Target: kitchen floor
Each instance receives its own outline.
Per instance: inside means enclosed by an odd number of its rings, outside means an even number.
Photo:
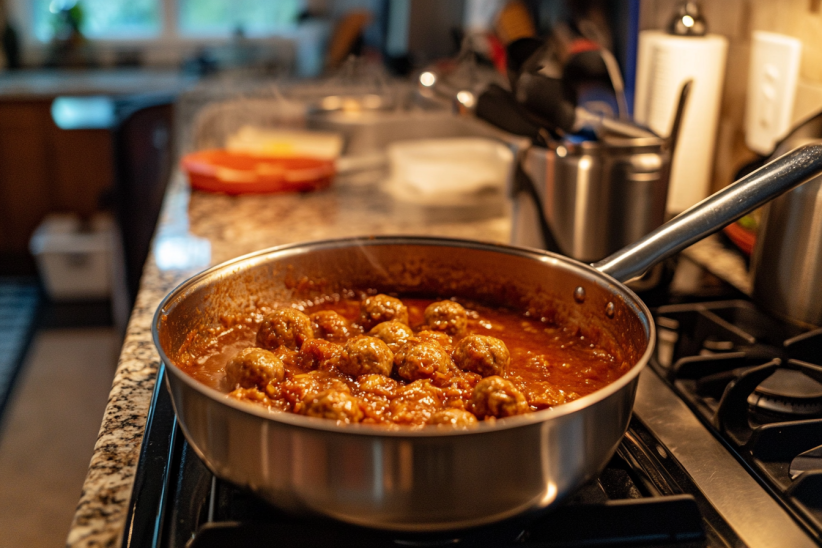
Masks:
[[[0,424],[0,547],[56,547],[64,545],[86,473],[103,414],[114,373],[119,349],[119,340],[112,327],[77,329],[42,329],[35,335],[8,406]]]

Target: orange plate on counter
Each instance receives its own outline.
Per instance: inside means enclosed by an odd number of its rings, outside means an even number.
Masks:
[[[332,183],[335,172],[334,162],[330,160],[305,157],[281,157],[257,156],[216,149],[196,152],[183,156],[181,164],[188,176],[192,188],[205,191],[232,194],[285,192],[303,192],[326,188]]]

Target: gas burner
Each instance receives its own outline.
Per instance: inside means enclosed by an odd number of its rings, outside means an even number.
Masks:
[[[780,368],[761,383],[748,398],[748,402],[753,410],[776,414],[787,418],[804,419],[822,417],[822,384],[800,371]]]
[[[779,324],[747,302],[740,301],[719,302],[664,306],[656,310],[659,350],[651,362],[654,369],[665,378],[702,421],[794,515],[814,536],[818,543],[822,538],[822,472],[815,469],[798,474],[798,469],[807,465],[807,458],[822,441],[822,329],[805,333],[798,332],[795,326]]]

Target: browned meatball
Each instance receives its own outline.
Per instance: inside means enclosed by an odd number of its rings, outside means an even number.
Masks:
[[[478,423],[477,418],[471,413],[462,409],[450,408],[441,410],[436,412],[428,419],[427,424],[431,425],[446,426],[450,426],[456,428],[466,428]]]
[[[358,378],[359,389],[368,393],[386,397],[393,397],[398,390],[399,384],[395,379],[378,374],[364,375]]]
[[[383,322],[375,326],[369,333],[369,335],[378,338],[387,344],[387,345],[395,354],[413,335],[413,331],[407,325],[395,320]]]
[[[235,399],[252,403],[267,405],[269,405],[273,402],[261,391],[255,387],[253,388],[238,388],[230,392],[228,396]]]
[[[257,334],[257,345],[267,349],[275,349],[281,345],[293,350],[298,350],[302,345],[304,341],[314,338],[311,321],[307,315],[295,309],[289,308],[281,308],[273,311],[264,318]]]
[[[465,309],[458,303],[449,300],[436,302],[431,304],[425,309],[424,314],[425,323],[429,330],[445,332],[450,335],[459,337],[465,334],[467,327],[467,317]]]
[[[344,346],[343,355],[338,367],[344,373],[354,376],[373,374],[390,375],[393,365],[394,356],[389,347],[381,340],[375,337],[362,335],[350,339]]]
[[[232,390],[239,388],[263,388],[271,381],[281,381],[284,377],[285,371],[283,362],[273,353],[264,349],[251,347],[243,350],[228,362],[225,368],[227,389]]]
[[[358,323],[366,331],[368,331],[378,324],[387,321],[395,320],[408,325],[408,312],[406,307],[399,299],[382,294],[366,298],[361,304],[361,309]]]
[[[433,343],[408,344],[398,353],[401,357],[397,370],[398,375],[406,380],[413,381],[423,379],[431,379],[435,384],[439,384],[451,377],[451,361],[449,355],[439,344]]]
[[[315,337],[324,339],[336,343],[344,343],[352,334],[348,320],[338,313],[330,310],[325,310],[312,313],[309,317],[312,322],[313,331]]]
[[[474,389],[471,399],[471,406],[475,415],[481,418],[488,417],[494,417],[501,418],[525,413],[530,410],[524,395],[510,382],[498,376],[490,376],[480,381]]]
[[[485,377],[504,374],[510,362],[510,354],[503,341],[489,336],[473,334],[459,341],[453,352],[454,363],[463,370],[475,372]]]
[[[270,384],[266,387],[266,394],[273,400],[279,398],[292,408],[292,412],[299,412],[304,400],[310,395],[320,393],[330,389],[350,393],[350,388],[345,382],[332,373],[322,370],[315,370],[307,373],[298,374],[287,377],[282,383]]]
[[[303,343],[298,355],[297,362],[302,369],[314,370],[318,369],[327,370],[339,366],[343,353],[343,346],[338,344],[321,339],[312,339]]]
[[[339,422],[348,423],[354,423],[362,421],[364,414],[360,407],[360,403],[358,399],[347,392],[331,389],[319,393],[308,396],[303,402],[300,413],[307,416],[331,419]]]
[[[396,424],[420,425],[426,421],[437,411],[442,410],[443,393],[442,389],[433,386],[430,380],[425,379],[412,382],[398,390],[396,396],[391,399],[389,406],[391,420]]]
[[[443,347],[449,354],[453,348],[452,338],[444,332],[425,330],[416,334],[415,337],[419,342],[430,342],[438,344]]]

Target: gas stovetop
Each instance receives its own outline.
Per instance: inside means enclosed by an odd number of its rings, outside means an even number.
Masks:
[[[808,332],[774,320],[746,301],[735,300],[698,304],[661,306],[654,313],[660,334],[657,354],[651,364],[707,427],[786,510],[818,541],[822,536],[822,330]]]
[[[281,546],[285,547],[332,546],[529,546],[533,547],[610,546],[813,546],[820,543],[822,512],[822,473],[818,472],[820,457],[811,450],[822,443],[822,371],[818,364],[822,355],[822,335],[805,333],[770,319],[744,300],[683,304],[665,303],[740,295],[713,280],[701,285],[697,295],[650,294],[646,301],[653,305],[660,336],[657,354],[640,377],[634,416],[619,449],[600,475],[557,509],[478,529],[423,535],[382,532],[353,527],[317,517],[286,515],[251,494],[214,477],[186,442],[176,421],[164,383],[159,383],[154,393],[126,525],[123,547]]]

